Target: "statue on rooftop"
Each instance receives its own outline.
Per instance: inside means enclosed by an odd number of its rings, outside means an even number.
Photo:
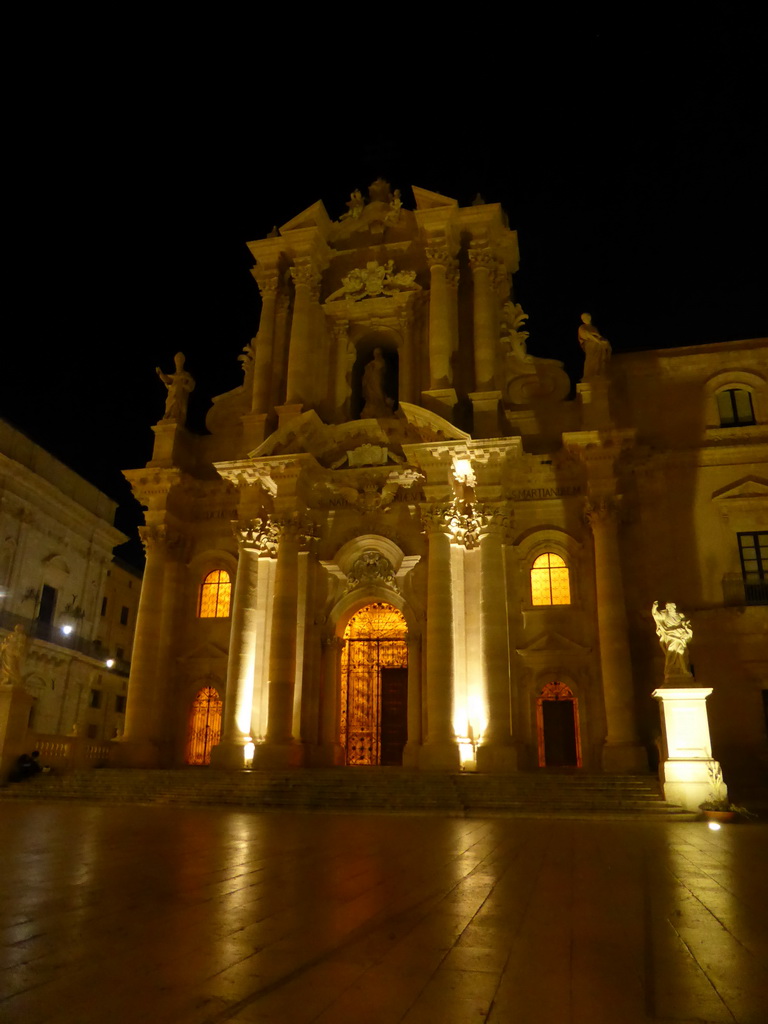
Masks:
[[[665,677],[691,676],[687,647],[692,639],[692,629],[690,621],[681,613],[677,611],[675,603],[668,602],[664,609],[660,609],[657,601],[653,601],[652,612],[656,625],[656,631],[665,654]]]
[[[166,386],[167,392],[165,411],[162,417],[163,421],[171,421],[183,426],[186,421],[189,394],[194,390],[195,382],[191,375],[184,368],[185,357],[183,353],[177,352],[174,358],[176,372],[169,374],[164,374],[160,367],[156,367],[156,373]]]
[[[350,218],[355,219],[359,219],[364,208],[364,200],[360,189],[356,189],[350,194],[350,198],[346,204],[348,208],[346,213],[342,214],[340,220],[344,220]]]
[[[7,686],[22,685],[22,671],[28,643],[28,638],[22,626],[18,623],[12,632],[7,635],[0,646],[0,685]]]
[[[605,375],[612,350],[609,342],[592,323],[590,313],[583,313],[581,317],[582,323],[578,330],[578,337],[580,345],[585,354],[583,381],[589,381]]]

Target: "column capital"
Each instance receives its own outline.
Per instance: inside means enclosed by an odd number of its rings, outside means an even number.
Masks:
[[[495,271],[498,262],[490,245],[484,240],[474,240],[470,242],[468,253],[469,262],[473,272],[480,269],[485,269],[491,271]]]
[[[278,290],[280,282],[280,275],[276,266],[266,266],[257,265],[251,269],[251,273],[255,280],[259,288],[262,298],[269,296],[275,296]]]
[[[436,240],[427,245],[425,251],[428,264],[431,270],[436,267],[444,267],[446,271],[450,271],[458,267],[458,263],[446,240],[440,241]]]
[[[294,262],[294,266],[290,268],[291,277],[296,287],[306,287],[311,290],[319,290],[321,279],[321,274],[320,269],[316,261],[310,256],[298,256]]]
[[[585,517],[593,531],[597,528],[601,528],[610,525],[617,525],[620,514],[621,499],[619,495],[607,495],[587,499],[584,510]]]
[[[423,531],[429,536],[433,534],[444,534],[450,537],[451,542],[462,546],[469,550],[478,547],[483,537],[491,535],[500,536],[504,542],[508,539],[512,519],[506,510],[456,500],[445,504],[423,505],[421,513]]]
[[[244,550],[253,551],[273,558],[276,554],[280,536],[280,529],[270,516],[258,517],[246,522],[234,523],[234,532],[239,547]]]
[[[296,512],[271,517],[271,521],[279,532],[280,540],[295,540],[300,547],[307,547],[317,534],[318,528],[309,516],[300,512]]]
[[[179,530],[167,523],[143,525],[139,527],[139,536],[147,556],[151,553],[161,553],[182,555],[188,544],[188,540]]]

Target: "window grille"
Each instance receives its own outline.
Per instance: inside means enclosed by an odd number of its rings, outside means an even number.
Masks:
[[[531,569],[531,601],[534,606],[553,605],[567,605],[571,603],[569,571],[563,558],[551,552],[547,552],[536,558]]]
[[[341,743],[346,751],[347,765],[377,765],[381,763],[382,685],[382,671],[388,669],[405,669],[408,663],[407,644],[407,626],[401,613],[394,607],[385,603],[373,603],[354,613],[346,628],[342,656]]]
[[[207,574],[201,586],[198,607],[198,617],[205,618],[211,618],[228,617],[230,613],[231,584],[228,572],[224,570],[215,570]]]

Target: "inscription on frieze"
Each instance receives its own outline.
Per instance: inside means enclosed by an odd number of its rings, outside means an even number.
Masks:
[[[552,487],[526,488],[514,490],[509,493],[509,499],[516,501],[525,501],[561,498],[579,495],[583,493],[583,488],[579,485],[570,485],[572,486]]]

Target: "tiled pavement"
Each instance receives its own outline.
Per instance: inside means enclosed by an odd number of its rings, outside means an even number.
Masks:
[[[768,824],[731,825],[714,834],[702,823],[511,818],[487,820],[430,817],[272,814],[226,809],[7,802],[0,805],[1,954],[0,1019],[4,1024],[200,1024],[226,1021],[337,1024],[470,1024],[616,1024],[768,1021]]]

